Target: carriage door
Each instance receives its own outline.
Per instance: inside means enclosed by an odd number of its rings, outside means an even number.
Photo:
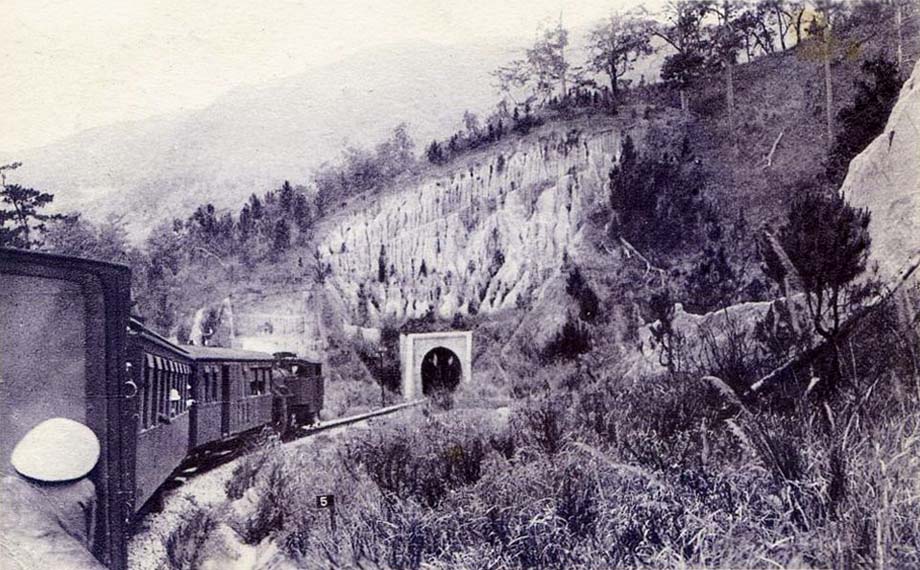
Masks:
[[[230,434],[230,420],[231,406],[230,365],[222,365],[221,368],[221,433],[225,436]]]

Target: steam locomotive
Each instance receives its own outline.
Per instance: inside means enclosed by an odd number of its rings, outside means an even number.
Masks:
[[[18,441],[35,425],[51,417],[64,417],[83,423],[97,435],[101,448],[99,460],[89,476],[96,488],[99,509],[92,541],[96,557],[112,569],[125,569],[127,532],[137,513],[188,456],[210,446],[268,427],[281,431],[315,421],[323,405],[322,365],[290,354],[271,355],[266,353],[204,346],[179,346],[150,330],[130,314],[130,270],[125,266],[64,256],[0,249],[0,420],[0,447],[5,471],[9,473],[11,452]]]

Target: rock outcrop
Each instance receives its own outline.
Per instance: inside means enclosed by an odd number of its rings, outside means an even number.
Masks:
[[[425,179],[376,200],[365,209],[348,214],[326,233],[319,250],[331,269],[333,281],[347,305],[354,310],[355,323],[376,322],[387,315],[399,319],[419,317],[431,311],[445,319],[457,314],[486,313],[532,301],[551,276],[557,273],[566,255],[574,255],[582,238],[582,230],[592,209],[606,202],[608,173],[619,152],[621,131],[608,124],[546,129],[512,144],[501,145],[485,154],[434,178]]]
[[[869,231],[872,239],[871,260],[878,263],[880,276],[883,281],[889,281],[897,276],[909,259],[920,254],[920,61],[903,86],[898,101],[893,109],[883,133],[852,161],[841,191],[853,206],[870,209],[872,216]]]
[[[883,133],[852,161],[841,191],[853,206],[870,209],[872,216],[869,231],[872,241],[870,261],[878,264],[879,277],[888,287],[901,286],[895,299],[899,320],[915,332],[915,341],[920,338],[920,270],[907,275],[920,259],[920,61],[903,86]]]

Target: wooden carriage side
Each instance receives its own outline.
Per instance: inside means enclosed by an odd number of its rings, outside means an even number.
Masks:
[[[127,267],[67,257],[4,249],[0,249],[0,330],[6,331],[0,347],[0,446],[2,450],[4,471],[9,473],[11,449],[27,431],[43,420],[55,417],[66,417],[86,424],[98,437],[101,447],[100,459],[88,477],[96,487],[99,509],[93,540],[95,556],[110,568],[120,570],[126,567],[126,531],[130,514],[126,499],[133,465],[125,461],[123,450],[134,446],[134,431],[122,429],[130,406],[122,405],[131,392],[125,385],[125,349],[130,296],[130,271]]]

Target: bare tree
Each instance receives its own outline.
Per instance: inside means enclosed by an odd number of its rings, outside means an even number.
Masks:
[[[804,30],[805,18],[808,12],[806,4],[804,0],[787,0],[780,3],[780,8],[790,27],[795,31],[796,45],[801,44],[802,36]]]
[[[497,88],[500,93],[510,98],[515,105],[521,104],[515,96],[516,91],[525,88],[529,81],[529,71],[526,60],[520,59],[516,59],[492,72],[493,77],[497,80]]]
[[[788,8],[789,4],[788,0],[759,0],[756,5],[754,10],[760,17],[760,24],[765,28],[769,26],[773,28],[776,36],[779,40],[780,49],[784,52],[787,48],[786,38],[793,26],[794,21]],[[767,23],[771,17],[774,23],[771,25]]]
[[[515,92],[530,87],[531,94],[524,103],[528,103],[534,99],[542,98],[545,103],[551,98],[558,85],[561,91],[560,96],[565,97],[567,88],[567,81],[572,71],[565,57],[565,49],[568,44],[568,32],[562,27],[561,21],[557,26],[539,31],[534,44],[526,50],[523,58],[516,59],[500,67],[491,74],[497,79],[497,87],[500,92],[507,96],[517,105],[523,104],[515,96]]]
[[[567,79],[570,67],[565,57],[565,49],[568,44],[568,32],[562,26],[561,22],[556,27],[545,29],[540,34],[532,47],[526,51],[526,60],[531,72],[531,77],[536,80],[536,92],[542,95],[545,101],[549,99],[558,84],[561,89],[560,97],[566,97]]]

